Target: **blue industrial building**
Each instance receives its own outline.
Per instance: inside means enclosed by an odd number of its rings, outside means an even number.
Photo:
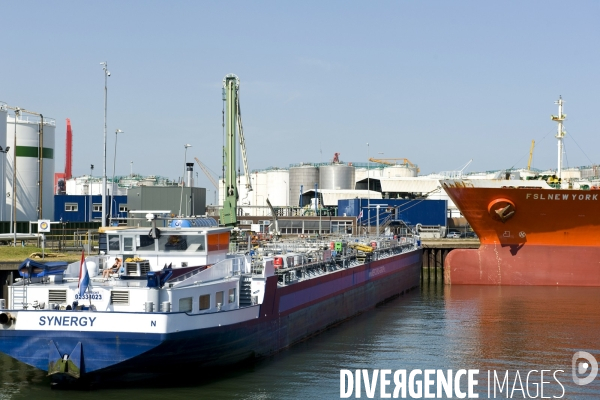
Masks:
[[[103,214],[102,209],[102,200],[101,195],[54,195],[54,220],[65,222],[100,222]],[[116,195],[114,196],[107,196],[107,205],[108,209],[104,215],[108,215],[111,211],[110,207],[112,201],[112,208],[113,224],[116,224],[120,218],[127,218],[127,195]]]
[[[446,227],[447,217],[447,200],[411,199],[350,199],[348,200],[338,200],[338,215],[343,216],[356,216],[358,226],[377,226],[377,217],[379,217],[379,226],[381,226],[392,221],[403,221],[406,225],[413,226],[418,224],[425,225]]]

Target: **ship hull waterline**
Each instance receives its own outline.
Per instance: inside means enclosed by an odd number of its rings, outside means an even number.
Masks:
[[[444,280],[446,284],[501,285],[575,286],[583,286],[600,287],[600,248],[585,246],[573,246],[527,245],[517,249],[517,246],[504,246],[499,245],[481,245],[479,249],[454,249],[447,255],[444,265]]]
[[[129,373],[134,377],[144,373],[170,373],[187,364],[199,370],[235,364],[246,360],[273,354],[345,320],[373,308],[378,304],[418,286],[420,282],[421,252],[417,250],[376,261],[360,266],[339,271],[283,287],[278,286],[276,277],[267,278],[265,297],[262,304],[238,310],[248,313],[255,312],[256,317],[235,324],[162,334],[115,332],[93,332],[77,330],[52,331],[48,330],[0,330],[0,351],[40,370],[47,371],[49,367],[49,355],[56,348],[61,356],[71,354],[74,348],[81,348],[81,376],[87,380],[101,381],[126,380]],[[65,317],[84,314],[76,311],[62,311]],[[54,381],[61,381],[65,377],[59,374],[51,377]],[[201,314],[189,314],[186,318],[202,318]],[[95,312],[87,315],[108,315],[111,313]],[[44,311],[25,311],[42,315]]]

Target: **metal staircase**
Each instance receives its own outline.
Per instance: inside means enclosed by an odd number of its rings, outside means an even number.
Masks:
[[[239,306],[242,307],[247,307],[252,305],[251,281],[251,277],[247,275],[242,275],[240,279],[240,283]]]

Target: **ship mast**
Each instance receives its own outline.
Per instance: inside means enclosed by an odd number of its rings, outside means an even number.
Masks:
[[[563,122],[566,118],[566,114],[563,114],[563,103],[562,96],[559,96],[559,100],[554,102],[558,105],[558,116],[551,115],[551,120],[558,122],[558,128],[556,137],[558,141],[558,155],[557,178],[561,181],[562,175],[562,166],[563,144],[563,139],[566,134],[563,127]]]

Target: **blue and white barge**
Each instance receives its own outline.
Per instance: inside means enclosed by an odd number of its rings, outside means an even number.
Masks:
[[[0,351],[48,373],[54,381],[116,378],[125,378],[128,373],[162,372],[186,365],[201,368],[229,365],[248,359],[272,354],[419,285],[421,257],[418,241],[415,237],[363,239],[348,238],[325,242],[319,241],[278,242],[258,248],[250,254],[228,254],[230,229],[213,226],[181,228],[137,228],[109,231],[107,235],[107,252],[51,271],[26,262],[21,269],[22,278],[9,288],[9,299],[6,309],[0,310]],[[116,258],[123,259],[123,268],[103,278],[103,271],[112,266]]]

